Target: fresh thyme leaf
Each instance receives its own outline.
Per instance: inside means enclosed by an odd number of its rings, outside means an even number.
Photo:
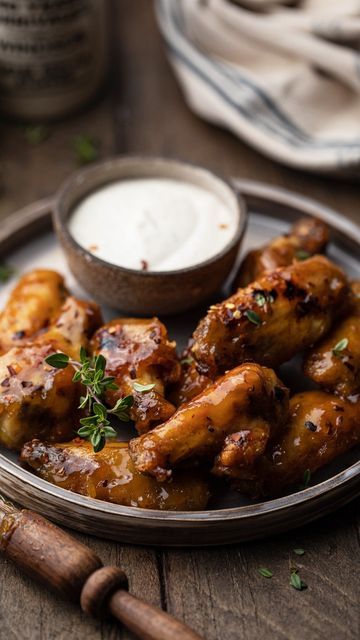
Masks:
[[[50,131],[48,127],[44,125],[39,124],[37,125],[28,126],[25,130],[25,137],[27,142],[31,145],[37,145],[43,142],[49,137]]]
[[[58,352],[60,353],[55,353],[45,358],[45,362],[51,366],[57,369],[62,369],[67,367],[69,363],[69,358],[70,357],[63,353]]]
[[[77,161],[81,165],[88,164],[96,160],[98,156],[98,151],[97,144],[94,139],[90,136],[86,135],[78,135],[74,140],[74,147],[76,155]]]
[[[85,388],[86,393],[80,397],[79,409],[85,409],[90,414],[80,419],[80,427],[77,432],[80,437],[89,439],[95,452],[101,451],[106,443],[106,438],[116,436],[116,431],[110,424],[109,417],[111,413],[121,420],[126,422],[130,421],[130,409],[134,401],[132,394],[118,400],[113,408],[109,410],[102,401],[103,394],[109,389],[114,390],[118,389],[113,376],[105,376],[106,366],[106,359],[101,353],[93,358],[89,357],[83,347],[80,351],[80,362],[72,360],[64,353],[55,353],[45,359],[48,364],[58,369],[65,368],[69,363],[74,369],[73,382],[82,384]],[[142,390],[148,390],[156,385],[141,385]]]
[[[259,569],[258,567],[258,572],[261,576],[269,579],[272,578],[273,574],[270,570],[264,567],[260,567]]]
[[[13,268],[9,266],[4,264],[0,264],[0,283],[5,283],[10,279],[13,274]]]
[[[247,317],[250,322],[256,325],[260,325],[261,323],[261,319],[259,315],[259,314],[252,310],[247,310],[244,315]]]
[[[301,556],[305,554],[305,550],[301,548],[294,548],[293,551],[296,555]]]
[[[310,469],[306,469],[304,473],[303,480],[303,488],[307,488],[309,485],[309,484],[311,477],[311,473]]]
[[[266,303],[267,300],[264,292],[257,292],[254,297],[256,303],[259,307],[263,307]]]
[[[194,361],[194,359],[190,356],[183,358],[180,362],[181,365],[185,365],[186,364],[191,365]]]
[[[86,350],[82,345],[80,348],[80,362],[83,364],[90,361],[90,360],[88,357]]]
[[[133,386],[134,390],[141,393],[146,392],[152,390],[155,386],[155,384],[150,384],[144,385],[140,383],[135,381],[133,384]]]
[[[292,570],[290,578],[290,585],[297,590],[303,590],[307,588],[307,587],[306,583],[302,581],[299,574],[297,569],[293,570]]]
[[[307,260],[307,259],[311,257],[311,254],[304,250],[300,249],[301,250],[296,251],[295,256],[299,261]]]
[[[338,342],[334,347],[332,350],[333,355],[337,357],[339,357],[340,356],[342,351],[347,348],[349,342],[347,338],[344,338]]]

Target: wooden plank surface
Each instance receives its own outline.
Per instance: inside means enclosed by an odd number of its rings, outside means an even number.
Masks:
[[[360,634],[359,607],[359,504],[352,504],[317,523],[273,539],[218,549],[182,550],[139,548],[102,541],[75,534],[94,548],[106,563],[121,564],[129,574],[131,591],[181,617],[209,640],[356,640]],[[359,222],[359,186],[327,178],[308,175],[282,167],[263,157],[224,131],[202,122],[187,109],[165,57],[162,43],[157,31],[149,0],[112,1],[111,40],[112,60],[109,86],[100,101],[65,122],[52,125],[49,138],[38,146],[29,146],[25,140],[23,127],[5,122],[0,123],[1,162],[0,167],[0,218],[35,199],[54,193],[63,179],[77,167],[72,141],[77,134],[91,134],[100,140],[100,158],[116,153],[156,154],[182,158],[205,165],[221,173],[270,182],[316,198]],[[24,639],[29,640],[75,639],[100,640],[129,640],[132,636],[112,623],[87,620],[76,608],[60,601],[19,573],[17,569],[0,557],[0,640]],[[309,589],[301,593],[289,586],[289,562],[296,562]],[[263,566],[270,568],[275,576],[270,580],[261,577],[256,570]],[[305,548],[305,555],[297,558],[292,550],[297,547]]]

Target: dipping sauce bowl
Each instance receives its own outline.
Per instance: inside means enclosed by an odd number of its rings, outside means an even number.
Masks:
[[[144,315],[168,315],[184,312],[211,298],[222,286],[234,266],[246,226],[247,216],[245,204],[228,182],[205,169],[182,162],[163,158],[133,157],[119,157],[93,165],[74,174],[60,189],[56,198],[53,215],[55,229],[66,256],[71,271],[81,286],[97,301],[127,314]],[[219,202],[219,210],[223,210],[232,223],[230,236],[228,228],[225,235],[223,230],[227,225],[218,225],[220,250],[216,250],[216,235],[212,234],[213,255],[210,248],[201,247],[201,237],[197,238],[198,256],[188,255],[189,265],[165,270],[158,266],[152,269],[151,262],[139,261],[139,269],[121,265],[121,248],[126,240],[122,231],[122,221],[127,221],[127,238],[129,238],[129,220],[138,219],[137,228],[141,230],[141,213],[132,211],[131,200],[122,206],[117,202],[108,204],[112,206],[111,236],[119,247],[119,263],[115,265],[114,250],[97,255],[97,246],[82,244],[75,232],[74,217],[81,210],[80,233],[83,225],[85,238],[89,238],[89,230],[94,224],[94,202],[103,202],[98,211],[100,240],[104,235],[104,225],[109,217],[104,200],[94,199],[88,214],[86,206],[92,195],[100,194],[107,186],[132,181],[130,186],[133,191],[137,184],[144,190],[144,185],[156,181],[157,186],[161,180],[174,190],[174,182],[179,184],[179,194],[205,191],[210,195],[209,202]],[[168,236],[170,222],[164,216],[164,200],[159,205],[159,216],[162,207],[162,220],[166,222]],[[153,190],[151,217],[156,221],[156,209]],[[201,211],[201,228],[206,231],[206,223],[205,212]],[[161,227],[150,242],[161,242]],[[177,220],[169,205],[169,219]],[[221,246],[221,233],[227,239],[225,245]],[[127,261],[132,258],[127,242]],[[186,189],[186,185],[190,185],[198,189]],[[108,189],[108,193],[116,193],[116,189]],[[209,213],[209,225],[214,222]],[[207,201],[206,196],[196,204]],[[204,232],[204,243],[209,235]],[[134,233],[138,232],[134,222]],[[169,254],[168,263],[173,258]]]

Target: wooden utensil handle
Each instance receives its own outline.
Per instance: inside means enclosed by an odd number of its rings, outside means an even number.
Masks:
[[[135,597],[122,588],[124,584],[124,575],[121,569],[114,567],[103,567],[90,576],[84,586],[81,596],[81,606],[86,613],[97,616],[106,609],[134,633],[144,640],[201,640],[200,636],[185,625],[165,612]]]
[[[102,567],[102,562],[93,551],[41,516],[27,510],[20,511],[0,497],[0,550],[33,577],[37,578],[65,597],[81,603],[82,608],[86,613],[99,616],[109,612],[136,634],[143,640],[202,640],[199,636],[186,626],[166,613],[138,599],[127,592],[127,577],[123,570],[118,567]]]

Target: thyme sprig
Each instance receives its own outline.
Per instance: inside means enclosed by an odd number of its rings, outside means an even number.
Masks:
[[[94,357],[89,357],[83,346],[80,350],[80,361],[75,361],[65,354],[60,352],[54,353],[45,359],[47,364],[57,369],[62,369],[71,364],[75,371],[73,378],[74,383],[80,382],[85,388],[85,395],[81,396],[79,408],[86,410],[89,415],[79,420],[81,425],[76,433],[81,437],[89,440],[96,454],[104,448],[107,438],[115,437],[117,433],[109,421],[109,415],[114,415],[123,422],[128,422],[130,418],[130,410],[134,401],[133,395],[129,395],[118,400],[113,408],[109,409],[105,406],[102,400],[104,393],[109,390],[118,390],[118,386],[114,381],[114,377],[105,375],[106,365],[106,358],[100,354]],[[142,391],[149,390],[149,385]]]

